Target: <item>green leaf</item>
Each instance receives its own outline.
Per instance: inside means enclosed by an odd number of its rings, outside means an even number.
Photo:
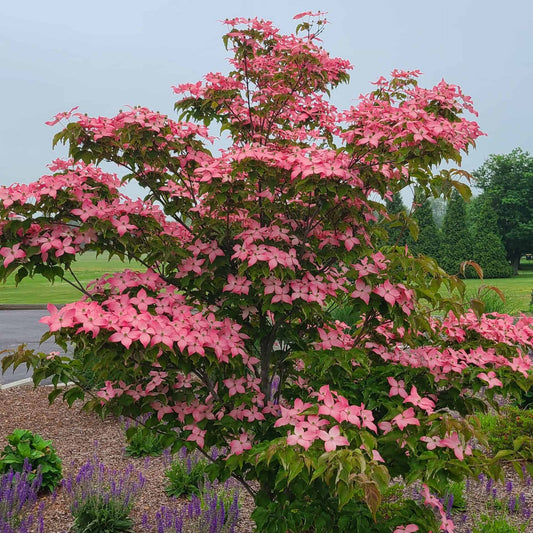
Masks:
[[[31,455],[32,457],[32,451],[33,451],[29,444],[26,442],[20,442],[17,446],[17,450],[20,455],[25,458],[30,458]]]
[[[381,503],[381,493],[377,485],[373,482],[368,482],[363,485],[364,495],[365,501],[373,516],[375,518],[377,512]]]
[[[513,455],[514,452],[511,450],[499,450],[495,455],[493,459],[496,460]]]
[[[292,481],[300,474],[302,470],[304,465],[303,461],[299,460],[299,458],[296,458],[296,460],[292,461],[289,467],[289,473],[287,481],[287,485],[288,484]]]
[[[79,387],[73,387],[65,392],[63,395],[63,399],[68,403],[69,407],[72,407],[73,403],[77,400],[83,400],[85,396],[85,394],[83,390]]]
[[[350,502],[353,497],[354,491],[350,486],[343,482],[340,482],[336,487],[336,492],[338,496],[339,502],[339,510],[341,510],[346,504]]]

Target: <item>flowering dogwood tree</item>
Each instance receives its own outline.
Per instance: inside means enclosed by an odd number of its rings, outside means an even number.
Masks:
[[[421,531],[454,529],[435,494],[449,481],[484,471],[497,477],[499,464],[468,445],[472,436],[483,439],[471,414],[493,403],[494,393],[511,394],[528,387],[533,330],[531,317],[485,316],[476,301],[471,310],[459,301],[463,283],[445,274],[430,257],[413,257],[406,248],[385,247],[387,228],[399,222],[386,214],[383,200],[410,184],[433,196],[469,191],[457,178],[461,171],[436,171],[444,162],[456,162],[482,132],[466,115],[474,113],[469,97],[443,81],[429,90],[417,85],[418,72],[395,71],[349,109],[341,112],[329,102],[329,91],[348,79],[349,61],[328,56],[317,37],[326,22],[322,14],[304,13],[299,18],[296,35],[283,35],[268,21],[233,18],[223,42],[232,53],[230,74],[210,73],[200,82],[176,86],[178,121],[138,106],[110,118],[88,116],[73,109],[49,123],[71,120],[54,139],[69,146],[70,159],[53,161],[49,174],[30,184],[0,188],[0,277],[66,279],[83,293],[81,300],[58,309],[51,305],[45,322],[58,343],[72,346],[73,359],[19,349],[4,364],[32,364],[36,383],[52,375],[54,383],[75,382],[64,394],[69,403],[84,397],[90,409],[146,419],[146,426],[162,434],[175,451],[183,445],[206,452],[215,445],[221,452],[211,466],[212,476],[238,478],[255,498],[254,518],[260,531]],[[76,276],[76,257],[88,252],[108,253],[140,265],[82,285]],[[423,500],[402,499],[394,504],[383,498],[392,476],[423,484]],[[131,200],[120,189],[132,180],[146,190],[144,199]],[[229,140],[227,148],[211,153],[215,125]],[[121,179],[99,167],[102,162],[115,164],[125,174]],[[84,380],[88,369],[102,386],[92,392]],[[523,440],[514,456],[529,453],[529,443]],[[417,225],[407,221],[413,234]]]

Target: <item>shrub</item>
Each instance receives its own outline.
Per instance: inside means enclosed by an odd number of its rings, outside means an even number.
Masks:
[[[162,435],[149,430],[149,428],[145,428],[141,426],[127,428],[126,434],[128,443],[125,449],[125,453],[129,456],[133,457],[160,456],[163,452],[165,448],[164,445]]]
[[[22,472],[27,461],[31,466],[32,472],[28,474],[28,480],[30,481],[40,473],[41,479],[40,490],[50,492],[54,490],[62,478],[62,468],[61,461],[51,443],[51,440],[44,440],[39,434],[33,434],[30,430],[16,429],[7,438],[9,444],[4,449],[0,457],[0,473],[6,473],[11,469],[16,472]]]
[[[99,459],[95,458],[86,462],[75,476],[71,475],[64,481],[63,486],[69,500],[74,522],[71,533],[107,533],[132,532],[133,522],[129,516],[136,496],[141,491],[145,481],[142,475],[134,470],[131,465],[122,473],[107,469]]]

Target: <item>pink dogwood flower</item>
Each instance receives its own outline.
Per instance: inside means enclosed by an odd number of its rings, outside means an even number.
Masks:
[[[477,377],[487,382],[488,383],[488,387],[489,389],[499,385],[499,387],[503,386],[502,382],[497,378],[496,379],[496,375],[494,371],[489,371],[488,373],[484,373],[484,372],[477,374]]]
[[[324,441],[324,447],[327,452],[336,450],[337,446],[345,446],[349,445],[349,441],[345,437],[340,434],[340,429],[338,425],[332,427],[328,432],[321,430],[319,434],[320,439]]]

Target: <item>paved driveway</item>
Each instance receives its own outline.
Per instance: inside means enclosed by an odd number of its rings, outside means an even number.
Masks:
[[[33,348],[39,351],[44,351],[61,350],[51,339],[40,345],[40,338],[48,329],[46,325],[39,322],[40,318],[48,314],[47,309],[15,309],[3,310],[0,310],[0,351],[15,348],[21,344],[26,344],[29,348]],[[31,377],[31,372],[27,373],[25,367],[21,366],[14,372],[10,369],[4,375],[0,374],[0,387]]]

